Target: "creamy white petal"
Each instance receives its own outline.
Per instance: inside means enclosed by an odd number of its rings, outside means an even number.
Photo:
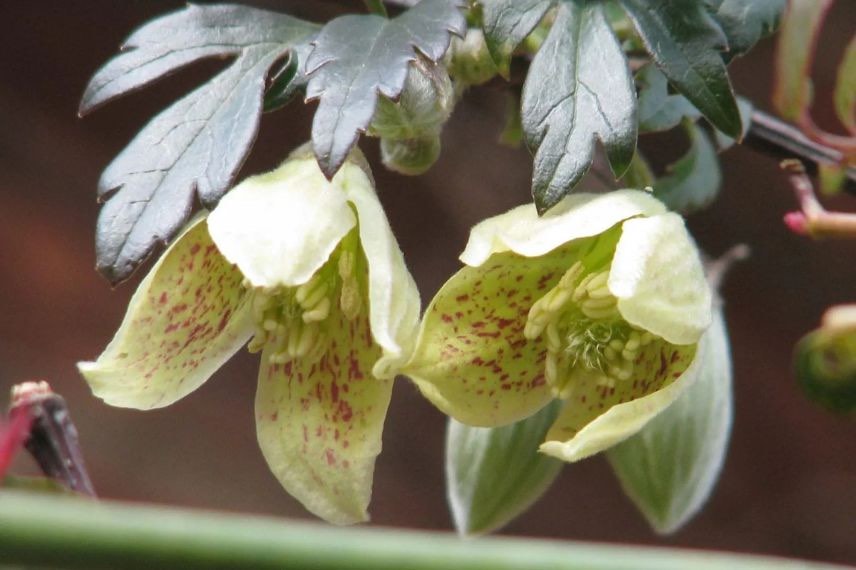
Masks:
[[[307,282],[326,261],[342,239],[356,224],[356,218],[341,189],[341,179],[357,166],[347,163],[331,183],[326,179],[313,158],[292,157],[272,172],[247,178],[223,197],[208,219],[209,231],[215,243],[224,256],[237,266],[254,287],[296,286]]]
[[[535,257],[546,254],[572,240],[598,235],[621,221],[640,215],[649,216],[666,212],[666,207],[648,193],[636,190],[620,190],[603,194],[578,193],[568,196],[542,216],[538,217],[534,204],[520,206],[500,215],[488,219],[473,227],[466,249],[459,258],[467,265],[480,266],[493,254],[508,251],[527,257]]]
[[[622,226],[622,234],[617,245],[608,281],[609,290],[618,300],[619,313],[630,323],[653,333],[674,344],[682,345],[696,343],[711,323],[712,297],[695,244],[686,229],[682,218],[673,212],[650,217],[627,220]]]

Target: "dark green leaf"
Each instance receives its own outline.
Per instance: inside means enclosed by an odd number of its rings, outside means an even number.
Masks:
[[[719,191],[722,180],[717,153],[708,135],[692,121],[685,121],[684,125],[690,140],[690,148],[686,155],[669,167],[670,175],[657,180],[654,185],[654,194],[671,209],[686,214],[701,209],[714,200]]]
[[[707,12],[701,0],[619,0],[632,19],[650,54],[674,87],[699,109],[706,118],[717,128],[733,138],[739,137],[741,130],[740,116],[721,52],[728,48],[724,33],[717,23]]]
[[[752,102],[743,97],[737,97],[737,102],[743,128],[741,134],[741,139],[746,136],[751,126],[752,120],[752,113],[754,109]],[[719,152],[726,150],[735,144],[736,140],[724,134],[720,130],[715,130],[714,135],[716,142],[716,146]]]
[[[539,212],[543,213],[571,191],[591,165],[596,137],[603,142],[613,173],[618,177],[626,170],[632,158],[636,141],[636,95],[624,54],[603,14],[600,4],[574,0],[561,3],[549,35],[532,62],[523,90],[522,121],[527,144],[535,153],[533,173],[533,195]]]
[[[530,507],[549,487],[560,472],[563,462],[538,452],[539,447],[560,411],[561,402],[556,400],[542,410],[523,420],[506,426],[495,428],[471,427],[449,419],[446,444],[446,471],[449,502],[458,533],[470,535],[486,533],[505,525]]]
[[[493,59],[503,76],[508,77],[510,59],[512,52],[532,31],[539,23],[552,4],[554,0],[481,0],[483,15],[483,28],[487,45]]]
[[[156,19],[131,35],[122,52],[97,72],[88,86],[81,105],[82,113],[203,57],[236,57],[233,63],[210,82],[190,93],[154,118],[108,166],[99,181],[99,199],[108,199],[99,216],[96,243],[98,269],[113,283],[126,279],[159,242],[168,240],[179,230],[191,212],[195,193],[207,207],[212,207],[233,181],[256,135],[266,76],[273,63],[287,54],[291,47],[317,29],[314,25],[287,16],[240,6],[189,6],[185,10]]]
[[[655,530],[662,533],[672,533],[687,522],[703,505],[715,486],[725,458],[733,415],[732,378],[730,348],[722,313],[718,309],[712,325],[700,342],[698,352],[698,375],[687,389],[676,401],[644,427],[638,434],[607,451],[607,456],[624,490]]]
[[[776,29],[787,2],[783,0],[705,0],[714,17],[726,35],[729,49],[726,55],[730,59],[744,55],[761,39],[773,33]]]
[[[306,63],[305,70],[308,76],[307,100],[319,99],[319,104],[314,117],[312,132],[313,147],[321,169],[330,179],[336,173],[357,140],[358,134],[367,128],[375,111],[379,94],[395,100],[403,89],[410,63],[417,58],[417,51],[432,62],[437,62],[445,53],[451,41],[451,34],[463,35],[467,29],[459,0],[424,0],[413,8],[390,20],[374,15],[346,15],[330,21],[313,42],[314,47]]]
[[[639,128],[641,132],[657,132],[669,130],[680,124],[684,118],[697,119],[700,115],[699,110],[683,96],[669,93],[668,81],[661,71],[654,65],[646,65],[636,76],[636,80],[641,88],[638,100],[638,112]]]

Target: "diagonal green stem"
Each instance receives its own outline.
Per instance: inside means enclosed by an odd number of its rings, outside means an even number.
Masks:
[[[74,498],[0,491],[0,565],[48,567],[58,569],[134,569],[323,570],[558,570],[597,569],[718,570],[740,568],[745,570],[830,569],[834,567],[763,557],[689,551],[499,538],[464,541],[448,534],[376,529],[341,529],[312,524],[171,509],[96,502]]]

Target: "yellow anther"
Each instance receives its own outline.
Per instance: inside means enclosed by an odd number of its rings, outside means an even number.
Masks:
[[[349,251],[343,251],[340,255],[338,261],[338,271],[341,278],[346,279],[350,278],[354,272],[354,267],[355,257],[353,253]]]
[[[562,344],[557,325],[553,321],[547,325],[546,329],[547,335],[547,345],[549,350],[555,351],[559,351]],[[528,328],[528,322],[527,325]]]
[[[302,318],[303,322],[306,323],[322,321],[329,316],[331,305],[330,299],[327,297],[323,297],[320,302],[315,305],[313,309],[303,313]]]
[[[326,299],[328,288],[326,282],[322,282],[317,286],[307,295],[302,299],[297,299],[301,307],[305,310],[310,310],[319,304],[324,299]]]
[[[614,307],[616,304],[616,299],[613,297],[608,297],[606,298],[595,299],[593,298],[588,298],[581,302],[581,307],[591,309],[597,309],[609,307]]]
[[[555,386],[557,382],[558,371],[557,364],[557,355],[548,350],[545,361],[545,378],[551,386]]]
[[[586,288],[591,295],[591,292],[599,290],[604,287],[607,283],[609,272],[607,271],[602,271],[594,276],[586,285]]]
[[[584,315],[592,320],[605,319],[615,316],[617,312],[616,307],[613,305],[607,307],[597,308],[583,306],[580,307]]]
[[[610,346],[606,346],[603,353],[605,358],[610,362],[615,361],[618,357],[618,352]]]
[[[596,276],[593,274],[589,274],[582,279],[575,289],[573,295],[573,301],[578,302],[587,296],[587,289],[588,283]]]
[[[361,308],[361,299],[358,285],[354,279],[343,280],[340,297],[340,306],[344,314],[349,320],[353,320],[359,315]]]
[[[276,329],[278,323],[275,319],[271,318],[265,318],[262,324],[262,328],[266,331],[272,331]]]
[[[296,346],[294,356],[297,357],[305,357],[310,351],[317,341],[320,335],[320,329],[317,324],[312,323],[303,327],[301,331],[299,341]]]
[[[625,349],[636,352],[641,345],[640,340],[640,336],[638,332],[634,331],[631,332],[625,345]]]

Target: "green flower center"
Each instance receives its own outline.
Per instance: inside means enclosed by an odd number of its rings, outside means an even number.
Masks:
[[[253,288],[252,310],[256,331],[248,346],[248,351],[256,353],[269,346],[274,350],[269,351],[271,363],[280,364],[296,358],[316,361],[326,350],[331,313],[338,308],[349,321],[359,317],[362,308],[363,268],[364,261],[355,230],[345,237],[328,261],[304,284],[294,287]],[[246,281],[245,287],[252,287]]]
[[[529,313],[524,333],[529,340],[544,336],[547,346],[545,376],[557,397],[566,398],[573,387],[573,376],[578,373],[598,375],[597,383],[611,388],[619,381],[630,380],[634,367],[642,349],[658,337],[634,327],[624,320],[617,308],[617,300],[610,292],[607,285],[609,267],[599,271],[587,272],[582,262],[577,261],[563,276],[557,285],[533,305]]]

